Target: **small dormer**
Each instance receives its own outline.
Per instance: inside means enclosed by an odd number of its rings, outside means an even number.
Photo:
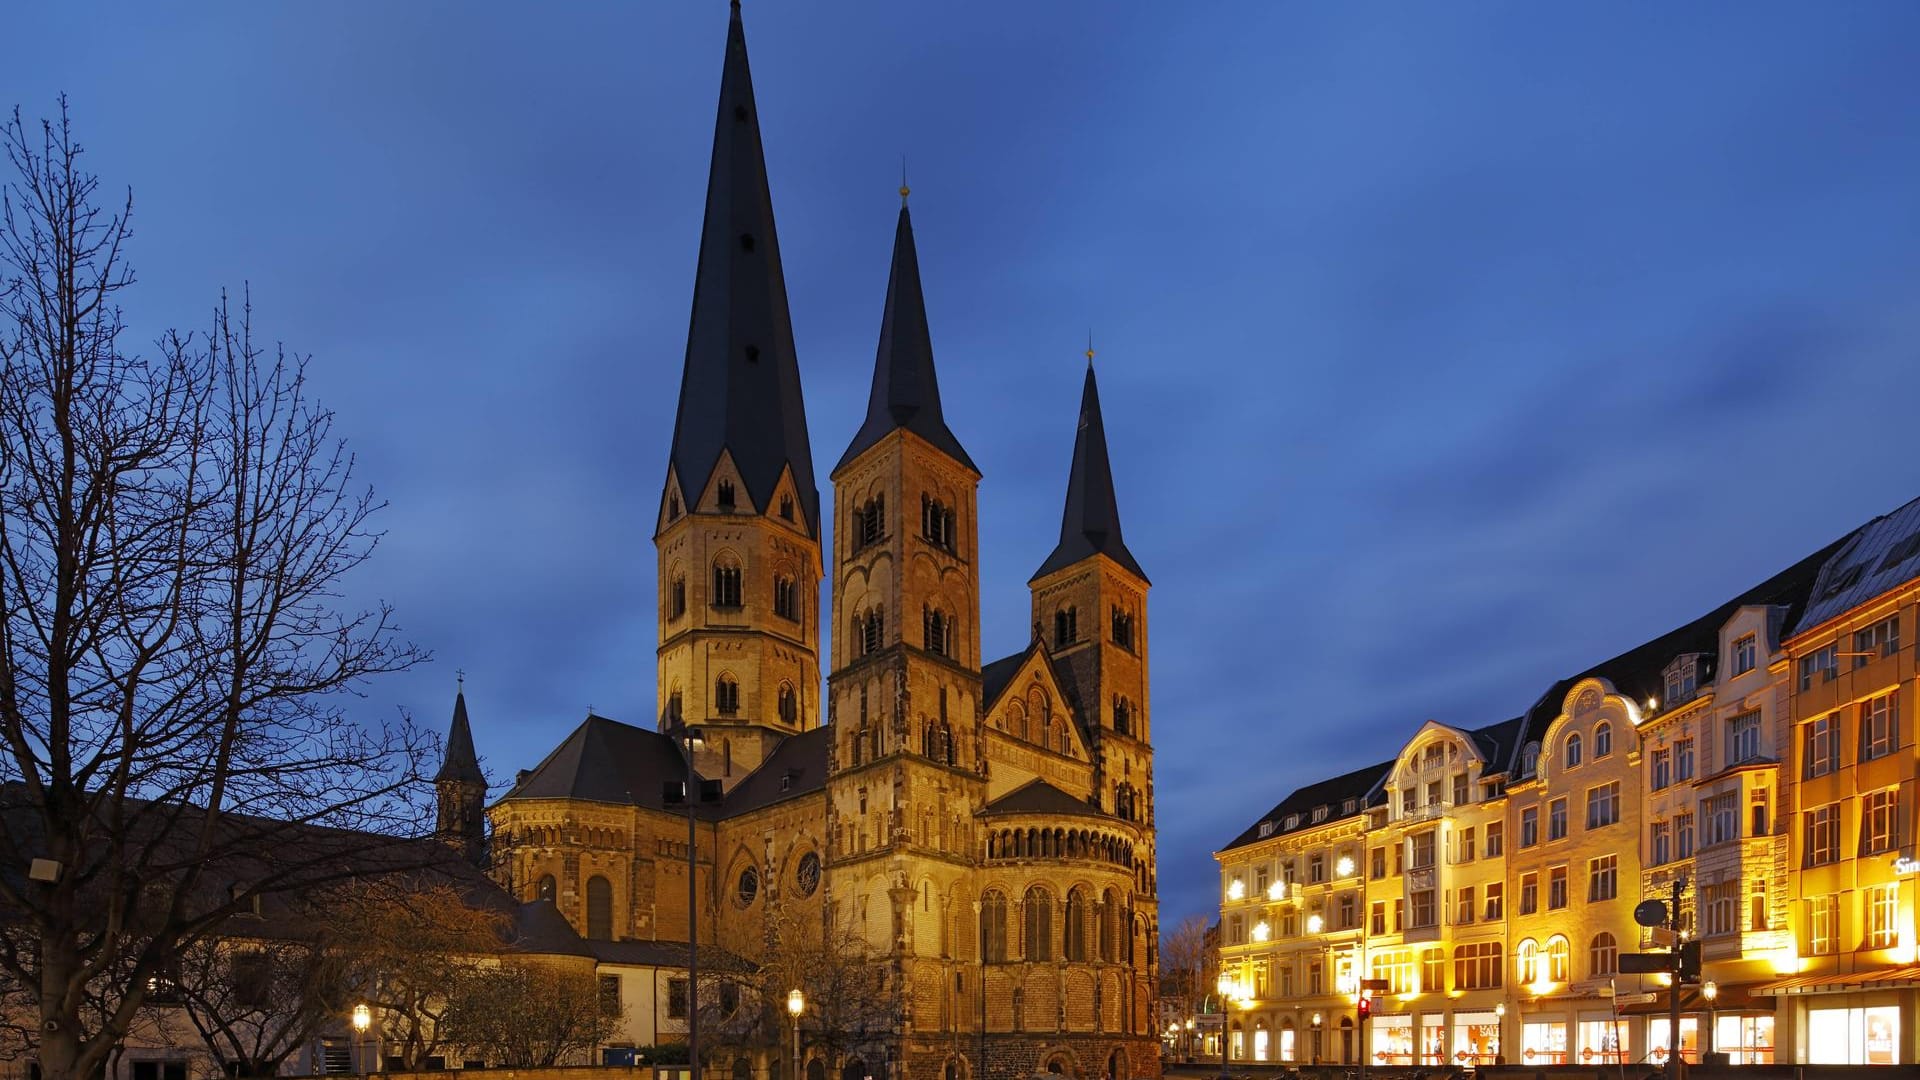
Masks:
[[[1678,656],[1663,669],[1662,676],[1664,693],[1662,705],[1669,710],[1693,699],[1702,686],[1710,685],[1712,680],[1713,655],[1706,653],[1690,653]]]
[[[1311,821],[1316,824],[1326,820],[1331,809],[1325,805],[1321,805],[1313,808],[1311,812]]]

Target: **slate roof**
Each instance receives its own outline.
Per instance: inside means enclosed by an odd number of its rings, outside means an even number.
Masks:
[[[1039,642],[1033,641],[1022,651],[986,664],[981,671],[983,701],[989,706],[996,701],[1035,650],[1039,647]]]
[[[1664,670],[1675,658],[1689,654],[1717,655],[1721,628],[1737,609],[1747,606],[1785,607],[1789,626],[1804,607],[1823,564],[1847,542],[1845,538],[1827,545],[1684,625],[1555,683],[1538,697],[1525,715],[1525,726],[1507,770],[1517,778],[1522,776],[1519,747],[1542,739],[1549,724],[1558,717],[1567,693],[1579,680],[1594,677],[1606,679],[1621,695],[1638,702],[1665,697]]]
[[[791,467],[809,533],[819,536],[819,505],[787,299],[740,10],[736,5],[730,19],[685,359],[670,459],[689,505],[704,490],[723,451],[730,452],[754,507],[766,510],[783,469]]]
[[[1059,543],[1029,580],[1036,580],[1098,553],[1107,555],[1145,582],[1147,576],[1124,543],[1094,370],[1090,362],[1086,373]]]
[[[540,763],[521,778],[504,798],[566,798],[667,809],[663,784],[685,779],[685,760],[677,744],[666,735],[591,714]]]
[[[479,765],[462,692],[457,692],[451,724],[445,747],[445,754],[442,766],[434,778],[436,782],[445,781],[471,782],[485,785],[485,778]]]
[[[550,900],[536,900],[519,904],[513,918],[512,936],[508,944],[517,952],[556,955],[590,956],[595,954]]]
[[[1009,814],[1035,814],[1107,818],[1111,816],[1088,803],[1040,779],[1034,779],[982,807],[978,816],[993,816]]]
[[[1833,555],[1811,587],[1808,601],[1796,621],[1789,624],[1793,633],[1813,628],[1920,575],[1920,499],[1916,499],[1885,515],[1876,518],[1852,534]]]
[[[1221,850],[1227,851],[1249,844],[1309,828],[1315,828],[1362,813],[1381,799],[1381,784],[1394,764],[1395,758],[1335,777],[1304,786],[1293,791]],[[1319,822],[1312,821],[1312,810],[1322,806],[1328,807],[1328,815]],[[1273,829],[1264,837],[1260,835],[1260,825],[1268,822],[1274,823]],[[1350,813],[1342,809],[1348,798],[1355,799],[1355,809]],[[1286,818],[1298,814],[1298,819],[1293,828],[1285,827]]]
[[[941,405],[915,243],[908,209],[903,204],[898,217],[894,248],[866,419],[834,468],[835,473],[895,429],[907,429],[977,474],[979,470],[945,422]]]
[[[728,817],[753,811],[778,802],[819,791],[825,787],[828,753],[831,743],[831,730],[823,725],[806,732],[784,739],[771,756],[727,793],[721,812]]]

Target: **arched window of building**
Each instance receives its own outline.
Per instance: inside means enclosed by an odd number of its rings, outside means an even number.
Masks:
[[[1064,647],[1078,641],[1077,622],[1077,607],[1067,606],[1056,611],[1055,625],[1056,647]]]
[[[950,647],[950,621],[946,615],[937,608],[923,607],[923,641],[926,651],[943,656],[951,656]]]
[[[1612,747],[1611,727],[1609,723],[1601,722],[1595,728],[1593,734],[1593,759],[1598,760],[1610,755]]]
[[[995,891],[986,894],[982,902],[980,917],[981,921],[980,936],[985,962],[1000,963],[1007,961],[1007,902],[1003,894]]]
[[[676,570],[671,580],[669,595],[669,618],[676,619],[683,617],[687,610],[687,600],[686,579],[684,574]]]
[[[1125,936],[1125,913],[1120,896],[1116,890],[1109,888],[1103,894],[1102,909],[1099,916],[1099,957],[1102,961],[1111,962],[1119,960],[1119,940]]]
[[[1540,747],[1538,743],[1530,742],[1524,747],[1523,756],[1522,771],[1523,775],[1532,775],[1536,773]]]
[[[1084,888],[1077,887],[1069,892],[1065,912],[1065,935],[1066,957],[1069,961],[1082,962],[1087,960],[1087,931],[1088,905]]]
[[[667,702],[665,718],[669,727],[676,726],[683,722],[683,698],[680,689],[676,687],[670,691]]]
[[[1596,977],[1609,976],[1617,973],[1618,961],[1618,945],[1612,933],[1602,931],[1593,938],[1590,948],[1590,976]]]
[[[1516,971],[1516,982],[1524,987],[1539,981],[1538,944],[1531,937],[1520,941],[1515,949]]]
[[[882,540],[885,536],[884,495],[877,495],[855,511],[854,547],[856,551]]]
[[[717,715],[728,716],[737,714],[739,710],[739,691],[737,683],[730,674],[721,674],[716,681],[714,700],[714,710]]]
[[[738,560],[730,555],[723,555],[714,562],[712,570],[713,587],[710,602],[715,608],[739,608],[742,604],[742,571]]]
[[[1565,746],[1565,767],[1570,768],[1579,766],[1582,761],[1582,738],[1577,732],[1568,736]]]
[[[791,683],[783,683],[780,688],[778,698],[778,710],[782,722],[790,726],[794,726],[798,724],[797,695]]]
[[[1053,906],[1051,896],[1042,887],[1036,885],[1027,890],[1024,901],[1024,959],[1031,961],[1047,961],[1054,959],[1053,920]]]
[[[800,617],[799,594],[794,578],[784,575],[776,575],[773,584],[773,607],[775,615],[791,621],[798,621]]]
[[[612,891],[610,882],[603,876],[595,875],[588,880],[586,889],[587,909],[587,931],[585,935],[588,939],[607,940],[612,939]]]
[[[553,902],[557,900],[557,882],[553,875],[549,874],[541,876],[537,882],[535,899]]]
[[[717,505],[724,510],[731,510],[736,506],[735,489],[733,483],[728,480],[722,480],[717,486]]]
[[[861,643],[861,655],[868,655],[878,651],[884,645],[884,613],[878,606],[867,611],[858,621],[859,639]]]
[[[1547,944],[1546,950],[1548,965],[1548,979],[1553,982],[1562,983],[1569,981],[1570,973],[1570,947],[1567,939],[1560,935],[1554,935]]]
[[[1113,703],[1113,729],[1120,734],[1127,735],[1132,735],[1132,707],[1130,702],[1123,697],[1116,696]]]

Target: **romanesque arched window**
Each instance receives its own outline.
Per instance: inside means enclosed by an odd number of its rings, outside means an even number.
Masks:
[[[1056,647],[1064,647],[1078,640],[1077,621],[1077,608],[1073,606],[1066,606],[1056,610],[1055,624]]]
[[[923,643],[926,651],[943,656],[951,657],[951,627],[949,618],[937,608],[923,607]]]
[[[1111,613],[1111,639],[1114,645],[1131,650],[1134,646],[1134,625],[1133,616],[1117,605],[1113,605]]]
[[[1130,736],[1133,732],[1132,716],[1133,712],[1131,703],[1124,697],[1116,696],[1113,701],[1112,710],[1112,728],[1118,733]]]
[[[859,639],[861,646],[860,654],[864,656],[878,651],[884,645],[884,613],[878,606],[865,612],[858,621]]]
[[[1083,962],[1087,960],[1087,936],[1088,904],[1084,888],[1077,887],[1069,892],[1065,910],[1065,954],[1068,961]]]
[[[555,902],[557,898],[557,882],[553,875],[549,874],[541,876],[536,885],[535,899],[551,902]]]
[[[738,560],[730,555],[723,555],[715,560],[712,569],[712,592],[709,603],[715,608],[739,608],[742,604],[742,571]]]
[[[1119,941],[1126,933],[1125,913],[1120,895],[1110,887],[1103,894],[1102,906],[1099,916],[1099,958],[1103,961],[1111,962],[1119,959]]]
[[[612,891],[610,882],[603,876],[595,875],[588,880],[586,888],[587,914],[587,927],[585,936],[590,939],[608,940],[612,939]]]
[[[993,890],[983,897],[980,913],[980,940],[985,962],[1000,963],[1007,961],[1007,902],[1004,895]]]
[[[800,620],[799,594],[794,577],[776,574],[773,583],[773,609],[776,616],[793,621]]]
[[[1054,958],[1053,917],[1053,905],[1051,895],[1038,885],[1027,889],[1024,900],[1024,958],[1029,961],[1048,961]]]
[[[856,509],[854,525],[854,550],[858,550],[882,540],[885,535],[884,495],[877,495]]]

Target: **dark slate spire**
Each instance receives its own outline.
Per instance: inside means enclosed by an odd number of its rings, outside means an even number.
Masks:
[[[754,506],[766,511],[782,470],[790,465],[809,531],[818,536],[818,500],[785,288],[740,12],[736,2],[730,21],[682,384],[670,459],[689,504],[704,490],[723,451],[730,452]]]
[[[446,744],[443,764],[435,778],[436,783],[449,781],[485,784],[485,779],[478,762],[465,704],[463,691],[458,691],[456,697],[451,725]]]
[[[1107,555],[1144,581],[1147,577],[1124,543],[1090,349],[1059,544],[1030,579],[1035,580],[1098,553]]]
[[[943,419],[925,305],[909,211],[903,202],[907,189],[902,186],[903,204],[899,217],[867,417],[836,466],[836,471],[898,427],[908,429],[968,469],[979,471]]]

